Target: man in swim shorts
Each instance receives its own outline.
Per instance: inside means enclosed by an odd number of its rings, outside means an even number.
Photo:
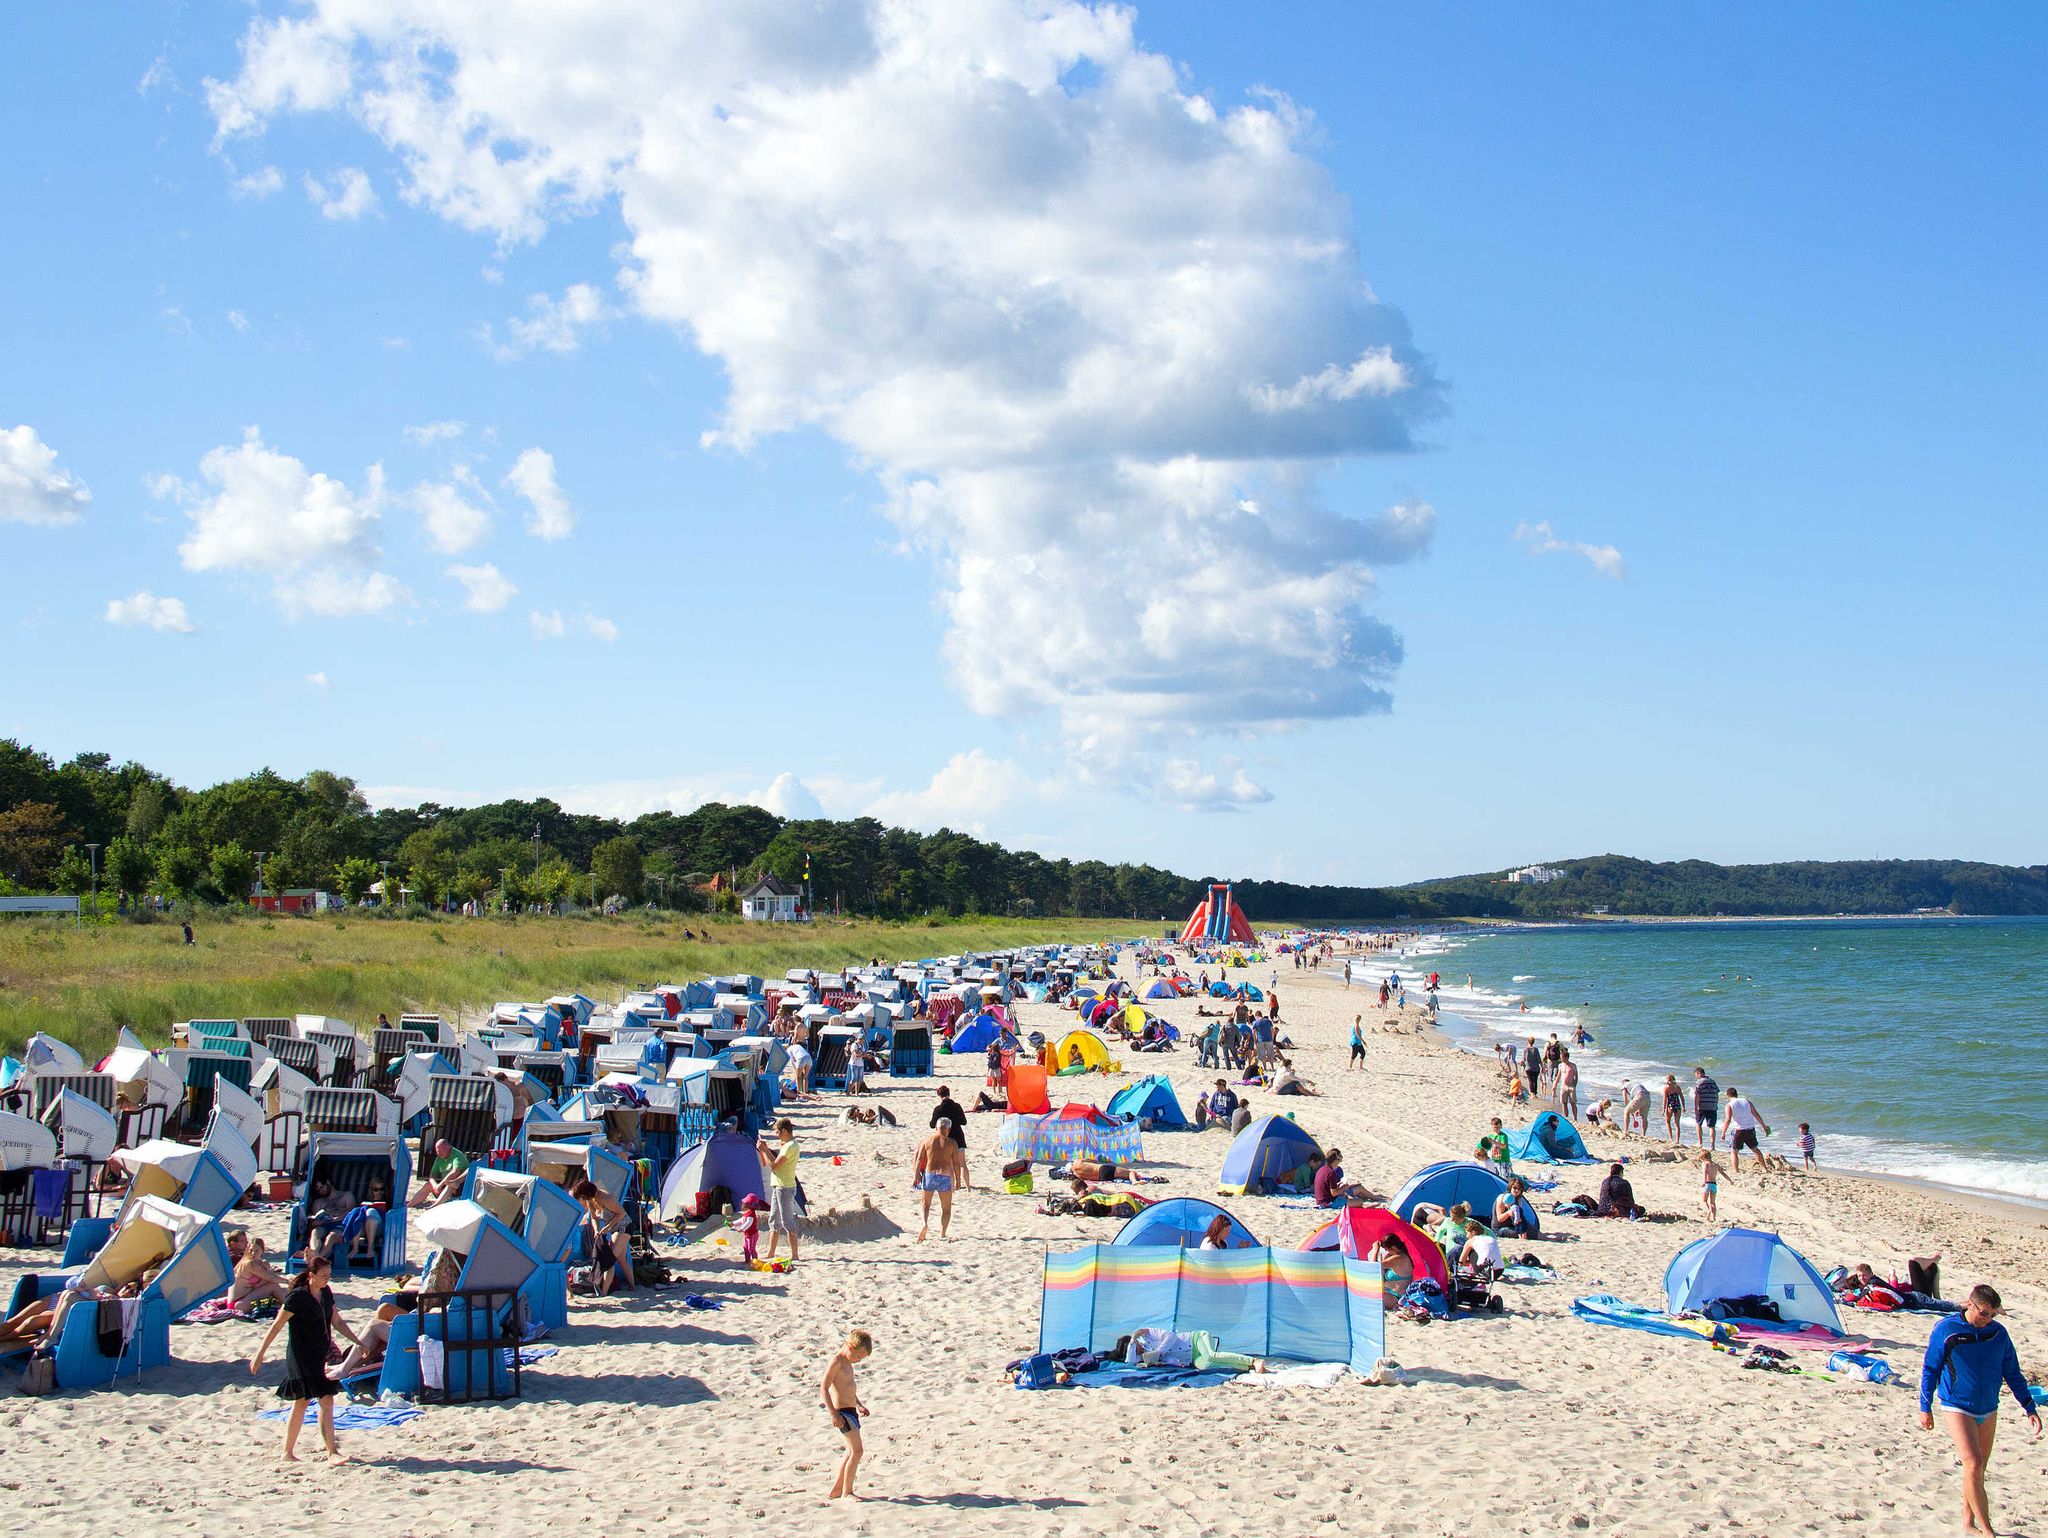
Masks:
[[[1724,1129],[1730,1132],[1733,1172],[1739,1174],[1742,1151],[1747,1148],[1754,1156],[1758,1172],[1762,1173],[1763,1165],[1758,1133],[1769,1134],[1771,1129],[1751,1102],[1731,1085],[1725,1108]]]
[[[932,1200],[937,1195],[940,1209],[941,1239],[947,1238],[954,1191],[959,1170],[965,1161],[947,1126],[935,1128],[920,1144],[913,1161],[912,1184],[921,1194],[921,1214],[923,1222],[918,1238],[920,1242],[928,1238]]]

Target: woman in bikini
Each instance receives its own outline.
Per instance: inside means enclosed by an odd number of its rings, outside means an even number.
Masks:
[[[241,1258],[234,1267],[233,1280],[227,1300],[230,1306],[239,1309],[267,1298],[282,1303],[289,1283],[267,1260],[263,1240],[251,1236]]]

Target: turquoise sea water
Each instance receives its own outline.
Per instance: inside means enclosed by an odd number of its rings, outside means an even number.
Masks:
[[[1545,1038],[1583,1018],[1595,1044],[1576,1053],[1587,1081],[1599,1087],[1677,1070],[1685,1083],[1695,1062],[1757,1100],[1781,1152],[1795,1145],[1799,1121],[1812,1123],[1823,1165],[1896,1174],[2048,1203],[2048,920],[1933,920],[1584,926],[1453,935],[1424,945],[1441,953],[1408,962],[1443,974],[1442,1010],[1471,1027],[1470,1043],[1489,1053],[1501,1036]]]

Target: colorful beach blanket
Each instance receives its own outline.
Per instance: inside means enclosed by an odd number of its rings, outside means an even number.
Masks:
[[[334,1422],[336,1430],[364,1430],[385,1429],[402,1425],[425,1413],[416,1407],[370,1405],[336,1404]],[[289,1411],[285,1406],[257,1412],[257,1419],[281,1422]],[[317,1404],[308,1403],[302,1425],[317,1425]]]
[[[1734,1339],[1734,1332],[1728,1324],[1702,1319],[1683,1319],[1627,1302],[1611,1295],[1599,1294],[1573,1299],[1571,1310],[1575,1316],[1590,1324],[1627,1328],[1655,1334],[1713,1341]]]

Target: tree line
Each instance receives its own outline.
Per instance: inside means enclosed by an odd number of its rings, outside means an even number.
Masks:
[[[63,763],[14,739],[0,739],[0,889],[84,894],[97,876],[101,892],[213,903],[244,902],[261,872],[265,892],[323,888],[358,903],[386,875],[416,904],[588,905],[618,899],[690,911],[737,905],[733,887],[771,873],[796,886],[808,862],[816,908],[896,919],[940,913],[1184,919],[1212,881],[1140,864],[1045,859],[946,828],[926,835],[867,819],[784,819],[756,806],[708,803],[687,813],[655,812],[627,821],[567,811],[551,800],[509,800],[468,808],[432,804],[371,810],[354,779],[323,769],[292,779],[267,769],[194,791],[143,765],[84,752]],[[1566,875],[1549,883],[1507,883],[1504,871],[1387,888],[1241,880],[1234,893],[1253,921],[1416,922],[1454,918],[1569,918],[1595,911],[1651,915],[1894,913],[1932,907],[1977,914],[2048,914],[2048,868],[1933,861],[1812,862],[1726,867],[1695,861],[1655,863],[1608,855],[1557,863]]]

